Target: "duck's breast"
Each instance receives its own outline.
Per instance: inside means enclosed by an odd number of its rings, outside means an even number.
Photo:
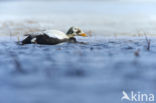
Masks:
[[[47,30],[43,32],[50,37],[60,39],[68,39],[69,37],[64,33],[60,31],[56,30]]]

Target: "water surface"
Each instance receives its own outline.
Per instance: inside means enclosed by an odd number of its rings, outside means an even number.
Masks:
[[[67,43],[56,45],[51,46],[45,45],[36,45],[32,44],[28,45],[18,45],[14,42],[1,41],[0,46],[0,92],[1,90],[0,98],[3,103],[28,103],[26,102],[33,103],[39,102],[49,103],[54,102],[65,103],[69,102],[76,103],[82,102],[83,103],[93,103],[97,102],[101,103],[108,102],[112,103],[121,102],[122,91],[124,90],[128,92],[133,91],[137,92],[139,91],[145,93],[155,93],[155,81],[156,79],[155,74],[156,70],[155,69],[156,65],[155,61],[156,53],[155,39],[152,39],[151,50],[147,52],[146,48],[147,44],[144,38],[113,38],[97,38],[91,37],[93,38],[84,38],[86,39],[78,38],[79,41],[89,42],[86,45],[82,44],[71,44]],[[138,56],[134,55],[137,50],[139,54]]]

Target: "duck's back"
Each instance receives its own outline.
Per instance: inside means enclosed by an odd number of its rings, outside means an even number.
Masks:
[[[45,34],[52,38],[63,39],[68,39],[69,37],[64,33],[60,31],[56,30],[48,30],[44,31]]]

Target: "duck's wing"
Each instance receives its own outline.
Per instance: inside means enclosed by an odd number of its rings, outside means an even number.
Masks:
[[[64,33],[60,31],[56,30],[48,30],[44,31],[44,33],[45,34],[50,37],[52,38],[63,39],[69,39],[69,37]]]

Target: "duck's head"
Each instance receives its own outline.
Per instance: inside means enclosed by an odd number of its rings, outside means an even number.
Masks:
[[[67,32],[66,34],[70,37],[79,36],[87,37],[85,36],[87,36],[80,28],[76,27],[71,27]]]

